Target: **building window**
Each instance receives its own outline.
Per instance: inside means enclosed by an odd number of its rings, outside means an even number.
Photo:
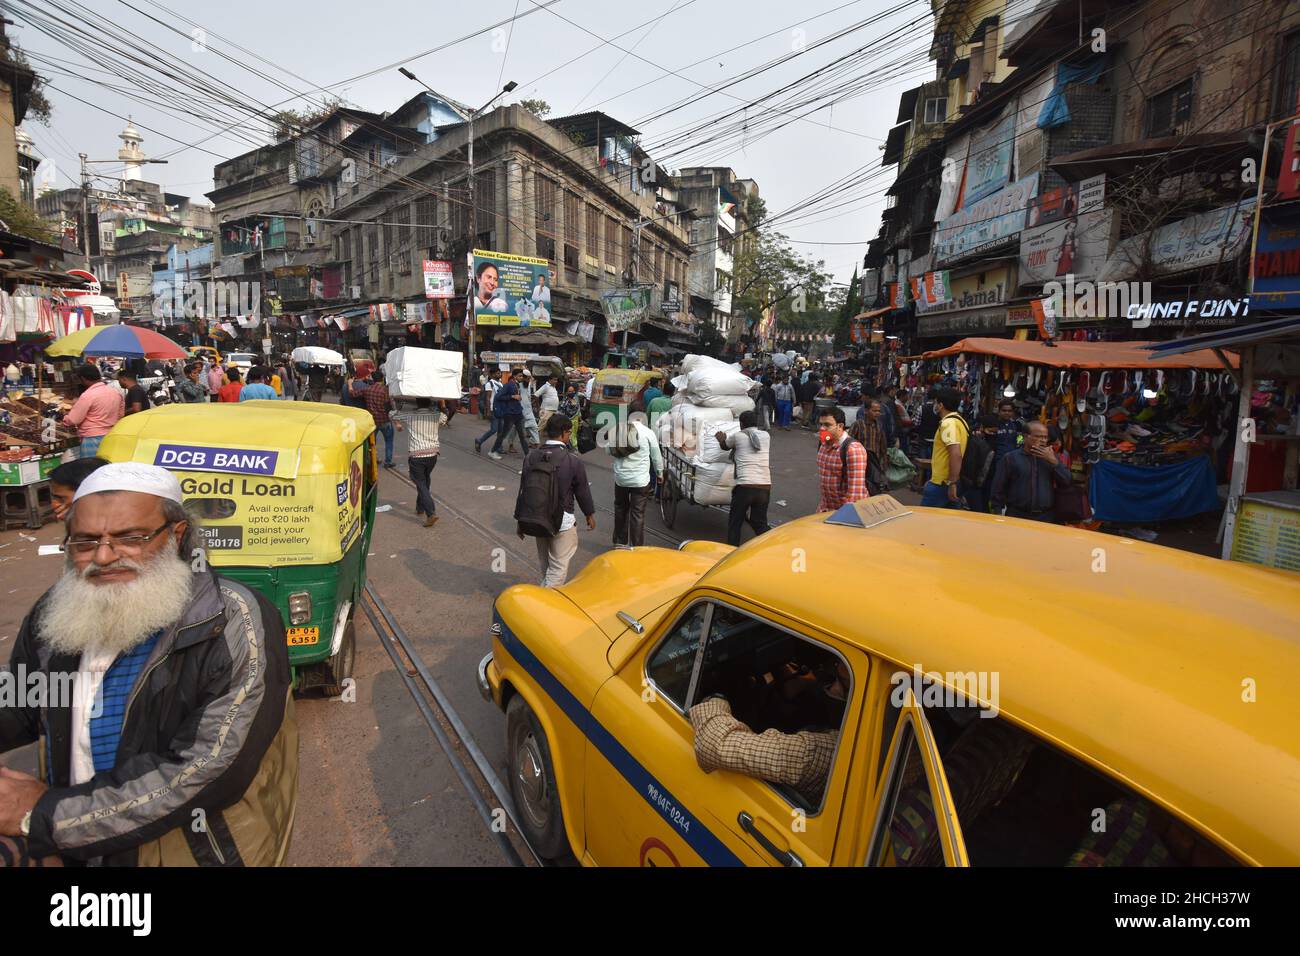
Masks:
[[[1149,99],[1146,106],[1147,127],[1146,136],[1157,137],[1174,135],[1180,132],[1184,124],[1192,118],[1195,76],[1193,76]]]
[[[496,172],[494,168],[476,174],[475,180],[476,224],[476,241],[480,247],[490,249],[495,247],[494,234],[496,219]]]
[[[432,254],[431,250],[437,246],[437,199],[433,196],[427,196],[417,200],[415,205],[416,245],[422,257]]]
[[[390,250],[390,262],[395,260],[396,270],[399,275],[409,275],[412,270],[412,254],[410,220],[410,206],[405,204],[396,209],[394,215],[396,238],[396,247]]]
[[[617,270],[622,262],[619,245],[619,230],[617,221],[611,217],[607,217],[605,225],[605,239],[606,243],[605,264]]]
[[[574,274],[568,277],[570,281],[576,281],[576,274],[579,269],[580,227],[580,221],[582,206],[579,196],[572,192],[566,192],[564,201],[565,205],[565,229],[564,264],[567,271]]]
[[[378,281],[379,253],[378,246],[379,242],[378,227],[371,224],[366,230],[367,262],[367,283],[372,289],[377,287]]]
[[[923,123],[928,124],[941,123],[945,121],[947,112],[947,97],[940,97],[938,98],[927,98],[925,102],[924,111]]]
[[[556,214],[556,182],[540,174],[536,174],[534,180],[536,248],[538,257],[554,263],[557,231]]]
[[[632,264],[631,252],[632,248],[632,229],[628,226],[624,225],[620,227],[622,254],[623,258],[622,263],[626,270],[629,265],[634,271],[637,267]]]
[[[1283,37],[1280,42],[1280,54],[1277,72],[1272,120],[1277,120],[1290,116],[1297,112],[1297,97],[1300,86],[1300,31],[1295,31]]]
[[[586,209],[586,254],[594,259],[599,259],[601,253],[600,244],[600,227],[601,217],[598,208],[589,204]]]

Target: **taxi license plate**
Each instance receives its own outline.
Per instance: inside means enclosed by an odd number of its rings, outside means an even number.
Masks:
[[[287,642],[289,646],[301,646],[314,645],[319,642],[319,627],[313,626],[311,627],[288,627],[287,632]]]

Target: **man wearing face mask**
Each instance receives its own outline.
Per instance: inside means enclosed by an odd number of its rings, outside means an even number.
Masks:
[[[790,734],[771,728],[758,733],[732,715],[730,702],[720,695],[707,698],[690,709],[689,715],[695,735],[694,748],[698,765],[707,772],[720,769],[733,771],[794,788],[814,806],[818,804],[829,775],[850,684],[849,668],[841,661],[837,661],[822,675],[791,664],[784,665],[779,695],[789,701],[816,693],[816,706],[825,713],[812,727]]]
[[[817,455],[820,495],[818,512],[836,511],[844,504],[867,498],[866,478],[868,467],[868,455],[862,444],[850,437],[845,427],[845,415],[840,407],[834,406],[823,411],[819,417],[819,442]]]

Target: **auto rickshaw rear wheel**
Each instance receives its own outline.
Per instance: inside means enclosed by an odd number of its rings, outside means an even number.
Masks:
[[[321,689],[326,697],[338,697],[344,692],[344,682],[352,676],[355,654],[355,631],[353,615],[350,610],[339,649],[335,654],[321,664]]]
[[[546,735],[533,711],[521,696],[512,697],[507,707],[507,756],[510,788],[518,813],[518,822],[526,839],[538,856],[546,860],[561,860],[570,853],[553,764]]]

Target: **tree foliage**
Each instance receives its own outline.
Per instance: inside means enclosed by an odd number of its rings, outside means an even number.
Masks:
[[[25,84],[20,81],[19,74],[31,74],[32,78],[30,88],[27,93],[27,107],[26,114],[19,122],[23,121],[27,118],[34,118],[43,125],[48,126],[52,116],[52,105],[44,93],[46,79],[35,72],[22,50],[10,41],[8,45],[0,45],[0,64],[5,65],[4,75],[11,88],[18,89]]]
[[[31,207],[22,202],[6,189],[0,186],[0,217],[9,232],[44,242],[55,242],[54,234],[48,226]]]
[[[287,109],[274,112],[269,118],[275,142],[283,142],[301,134],[308,128],[324,120],[344,104],[338,97],[327,97],[319,108],[301,110]]]
[[[534,115],[539,119],[543,119],[550,114],[551,110],[550,105],[545,100],[537,98],[520,100],[517,104]]]
[[[796,252],[782,233],[760,229],[748,242],[739,243],[733,258],[733,314],[750,321],[757,321],[774,309],[778,327],[814,327],[808,320],[824,311],[831,280],[824,261],[808,259]]]

